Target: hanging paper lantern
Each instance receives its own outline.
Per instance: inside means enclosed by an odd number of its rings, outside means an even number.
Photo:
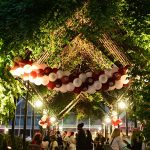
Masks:
[[[57,68],[53,68],[52,71],[55,73],[57,73],[58,69]]]
[[[69,82],[69,77],[68,76],[64,76],[61,78],[61,82],[64,84],[70,83]]]
[[[38,78],[39,77],[43,77],[45,74],[43,69],[38,69],[39,70],[36,70]]]
[[[60,88],[62,85],[62,83],[60,79],[57,79],[55,82],[56,86],[55,84],[56,88]]]
[[[115,88],[117,89],[121,89],[123,86],[123,82],[122,84],[121,80],[117,80],[116,82],[115,80]]]
[[[29,77],[34,79],[35,78],[37,77],[37,72],[35,71],[31,71],[29,75]]]
[[[57,77],[56,73],[53,73],[53,72],[49,74],[49,80],[52,82],[56,81]]]
[[[42,81],[41,81],[43,85],[47,85],[49,82],[49,77],[45,75],[42,77]]]
[[[83,81],[81,82],[85,82],[85,81],[87,77],[85,73],[81,73],[79,76],[79,78]]]
[[[131,81],[129,79],[125,79],[127,80],[123,81],[123,84],[127,84]]]
[[[102,83],[102,88],[100,88],[104,91],[107,91],[109,88],[109,84],[108,83],[104,83],[103,85]]]
[[[74,93],[78,93],[78,95],[81,91],[81,87],[75,87],[74,89]]]
[[[115,72],[114,74],[113,72],[113,77],[115,80],[119,80],[121,78],[121,74],[119,72]]]
[[[50,82],[47,84],[48,89],[54,89],[56,85],[55,82],[48,81]]]
[[[99,81],[102,83],[106,83],[108,79],[108,77],[104,74],[103,74],[99,76]]]
[[[80,87],[82,83],[81,79],[79,78],[75,78],[73,81],[74,86],[76,87]]]
[[[109,87],[111,87],[115,85],[115,80],[113,78],[109,78],[107,82],[108,82]]]
[[[23,80],[25,81],[29,80],[29,74],[28,73],[24,73],[22,77]]]
[[[31,67],[33,69],[31,70],[36,70],[40,69],[40,64],[36,63],[33,63]]]
[[[64,76],[62,75],[64,75],[62,70],[58,70],[56,74],[57,74],[57,78],[60,79]]]
[[[114,90],[116,88],[115,85],[114,86],[110,86],[108,90],[109,91]]]
[[[86,82],[88,85],[92,85],[94,83],[94,79],[92,77],[88,77],[86,80]]]
[[[71,82],[70,82],[66,85],[67,91],[73,91],[75,88],[74,84]]]
[[[122,67],[118,69],[118,71],[121,75],[125,75],[126,74],[126,70],[128,69]]]
[[[121,79],[122,83],[125,81],[128,76],[129,75],[122,75],[120,81]]]
[[[83,92],[84,90],[84,92],[88,90],[88,84],[86,83],[82,83],[81,88]]]
[[[25,73],[29,73],[33,70],[32,69],[31,65],[28,64],[24,66],[23,69]]]
[[[76,73],[72,73],[69,77],[69,81],[72,82],[73,82],[74,79],[79,77],[80,76]]]
[[[87,72],[86,75],[88,77],[92,77],[92,72]]]
[[[15,74],[13,75],[20,76],[24,74],[24,71],[22,67],[18,67],[15,71]]]
[[[65,84],[62,84],[61,88],[60,86],[60,90],[62,93],[66,93],[67,92],[67,88]]]
[[[112,74],[119,71],[118,70],[119,68],[117,66],[113,65],[111,70]]]
[[[100,90],[102,86],[102,85],[99,81],[95,81],[93,85],[95,89],[96,90]]]
[[[96,92],[94,87],[93,86],[89,86],[87,92],[87,93],[92,94],[94,94]]]
[[[98,80],[101,73],[102,72],[97,71],[95,72],[94,73],[93,71],[92,76],[94,80]],[[103,72],[104,74],[104,71]]]
[[[34,79],[34,83],[37,85],[41,85],[42,83],[42,77],[38,77]]]
[[[49,75],[52,71],[52,68],[48,67],[47,66],[44,70],[45,75]]]
[[[43,70],[48,66],[45,64],[40,64],[39,67],[39,69],[43,69]]]

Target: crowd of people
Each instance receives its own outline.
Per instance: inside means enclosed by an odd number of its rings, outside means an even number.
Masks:
[[[60,132],[61,131],[57,131],[52,135],[47,135],[42,138],[42,134],[40,133],[36,133],[33,138],[31,144],[36,144],[40,146],[41,150],[112,150],[124,150],[124,148],[134,150],[144,150],[142,147],[142,143],[143,139],[139,131],[137,130],[133,130],[133,133],[131,137],[131,142],[129,142],[123,138],[121,137],[121,133],[119,128],[115,128],[113,132],[112,133],[111,138],[106,138],[99,132],[96,133],[96,137],[94,138],[92,138],[92,134],[91,134],[90,130],[84,130],[83,128],[84,124],[82,123],[81,123],[77,125],[78,131],[77,133],[64,131],[62,135]]]

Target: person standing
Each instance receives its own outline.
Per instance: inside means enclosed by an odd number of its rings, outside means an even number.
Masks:
[[[63,136],[62,134],[63,146],[63,150],[67,150],[68,148],[68,142],[69,138],[67,132],[68,131],[64,131]]]
[[[112,149],[114,150],[118,150],[122,149],[124,145],[123,146],[123,142],[120,135],[120,129],[119,128],[115,128],[111,136],[111,142],[110,140],[111,143],[110,144]]]
[[[83,129],[84,123],[80,123],[79,125],[78,123],[77,129],[78,127],[78,132],[76,138],[76,150],[86,150],[86,135],[84,130]]]
[[[74,136],[74,132],[71,132],[68,140],[69,147],[68,145],[68,150],[76,150],[76,140]]]
[[[59,150],[63,150],[63,142],[62,137],[60,131],[57,131],[56,134],[56,139],[58,143]]]
[[[134,129],[132,133],[131,140],[131,149],[134,150],[142,150],[142,146],[143,138],[140,131],[138,130],[140,129]]]
[[[97,132],[96,135],[96,136],[94,140],[94,150],[104,150],[104,142],[107,140],[103,137],[102,133]]]
[[[88,130],[86,130],[86,150],[93,150],[93,141],[91,132]]]

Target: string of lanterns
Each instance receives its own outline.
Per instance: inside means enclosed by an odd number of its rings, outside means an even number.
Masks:
[[[110,91],[116,89],[120,89],[123,87],[128,86],[129,82],[128,76],[127,74],[128,68],[129,66],[122,67],[118,68],[119,67],[113,65],[111,69],[105,69],[104,71],[100,71],[92,72],[93,71],[86,72],[72,73],[69,71],[62,71],[61,69],[53,68],[50,67],[45,64],[41,64],[35,63],[34,62],[20,59],[21,60],[16,59],[14,65],[10,70],[10,73],[15,77],[19,77],[25,81],[29,81],[37,85],[43,85],[47,87],[48,89],[63,92],[61,93],[70,92],[79,93],[83,91],[88,93],[93,94],[97,91]]]

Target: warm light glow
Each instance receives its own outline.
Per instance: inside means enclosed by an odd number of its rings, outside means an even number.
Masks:
[[[61,126],[59,126],[59,130],[62,131],[63,131],[63,127]]]
[[[98,130],[102,130],[102,129],[101,125],[99,128],[98,126]]]
[[[56,117],[51,117],[50,120],[53,124],[56,120]]]
[[[106,123],[110,123],[111,121],[112,120],[108,117],[106,117],[105,120]]]
[[[47,112],[44,108],[43,113],[43,115],[47,115]]]
[[[126,107],[126,106],[125,102],[121,101],[118,103],[118,107],[121,109],[125,109]]]
[[[44,104],[39,100],[38,99],[35,103],[36,108],[37,107],[40,107]]]
[[[6,127],[5,126],[4,132],[5,134],[9,132],[7,131],[10,130]]]
[[[116,111],[112,111],[112,116],[117,116],[117,112]]]

